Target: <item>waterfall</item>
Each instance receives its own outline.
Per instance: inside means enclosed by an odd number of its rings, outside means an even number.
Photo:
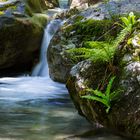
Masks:
[[[32,73],[32,76],[39,76],[48,77],[48,67],[46,53],[48,47],[51,40],[53,36],[59,28],[61,24],[61,20],[60,19],[57,19],[50,21],[44,30],[44,34],[42,43],[41,47],[40,60],[40,61],[34,69]]]
[[[52,20],[49,22],[44,30],[44,34],[41,47],[40,60],[40,62],[36,65],[34,69],[33,68],[32,76],[36,76],[49,77],[48,67],[47,60],[46,52],[51,40],[53,36],[59,28],[61,25],[62,21],[59,19],[55,19],[53,20]],[[67,6],[68,8],[68,0],[59,0],[59,4],[61,10],[62,9],[64,10]]]

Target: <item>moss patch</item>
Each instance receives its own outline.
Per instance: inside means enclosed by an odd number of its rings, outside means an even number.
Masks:
[[[45,26],[47,22],[47,18],[46,14],[35,14],[30,18],[31,22],[32,22],[36,24],[40,27],[44,27]]]
[[[95,20],[91,19],[83,22],[80,22],[82,21],[78,19],[78,22],[77,22],[74,24],[66,27],[65,32],[66,36],[67,35],[71,32],[73,32],[75,33],[71,36],[75,36],[81,41],[95,40],[102,41],[110,41],[115,39],[117,34],[118,34],[120,30],[121,29],[117,27],[114,23],[114,21],[110,20],[104,20],[98,21],[100,20]],[[81,16],[80,18],[82,18]]]

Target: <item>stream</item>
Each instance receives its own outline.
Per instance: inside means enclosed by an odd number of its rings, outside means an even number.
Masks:
[[[22,76],[13,78],[9,77],[0,78],[0,140],[54,140],[73,139],[77,140],[81,139],[104,140],[125,140],[119,136],[108,133],[107,135],[104,131],[95,131],[94,130],[95,134],[92,138],[88,138],[77,136],[86,132],[90,131],[94,128],[83,117],[79,116],[74,106],[69,97],[68,92],[63,84],[58,83],[54,82],[49,78],[47,62],[46,57],[46,50],[48,46],[51,39],[62,23],[60,20],[52,20],[46,27],[44,33],[44,37],[42,42],[42,46],[40,60],[39,64],[35,67],[33,71],[32,76]],[[66,1],[63,2],[65,3],[61,3],[61,7],[66,6]]]

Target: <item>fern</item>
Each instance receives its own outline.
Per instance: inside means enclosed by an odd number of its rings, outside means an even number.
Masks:
[[[81,98],[83,98],[91,100],[97,101],[101,103],[106,106],[106,113],[109,113],[109,111],[111,107],[111,102],[115,100],[116,100],[120,93],[119,89],[118,91],[115,91],[111,92],[111,87],[112,89],[113,82],[115,78],[116,77],[112,77],[109,82],[106,89],[105,93],[102,92],[97,89],[96,90],[90,89],[85,90],[91,93],[90,94],[90,95],[81,96]]]
[[[136,23],[137,23],[136,18],[136,17],[133,12],[130,12],[128,16],[129,17],[121,17],[120,19],[122,20],[123,24],[124,25],[120,25],[124,28],[127,28],[125,27],[130,28],[131,28],[131,30]]]
[[[102,62],[107,62],[111,60],[109,59],[112,59],[114,55],[115,51],[115,50],[112,46],[111,48],[111,44],[107,44],[109,43],[94,41],[96,42],[91,41],[89,42],[84,43],[86,44],[90,44],[86,49],[85,47],[79,48],[74,48],[67,51],[69,53],[70,53],[72,58],[76,61],[78,61],[80,59],[89,59],[95,62],[99,61]]]
[[[124,29],[119,33],[115,40],[110,43],[95,41],[91,41],[85,42],[82,48],[74,48],[67,51],[70,55],[73,60],[77,62],[77,61],[85,59],[89,59],[95,62],[109,62],[112,66],[113,60],[113,58],[117,48],[125,39],[128,34],[132,32],[132,28],[136,22],[134,14],[131,12],[128,17],[129,18],[123,17],[121,17],[121,18],[123,25],[121,25]]]

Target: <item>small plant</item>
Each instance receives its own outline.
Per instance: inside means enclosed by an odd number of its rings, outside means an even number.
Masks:
[[[113,82],[115,78],[116,77],[112,77],[109,82],[106,89],[105,93],[104,93],[101,91],[97,89],[96,90],[90,89],[85,90],[89,92],[90,92],[91,95],[80,96],[82,97],[80,98],[83,98],[91,100],[97,101],[103,104],[107,107],[106,109],[106,113],[109,113],[111,106],[111,102],[117,99],[118,96],[120,92],[119,90],[111,92],[111,87],[112,89]]]
[[[121,17],[120,19],[122,20],[123,24],[122,26],[122,24],[120,25],[124,28],[128,27],[126,28],[131,28],[132,30],[133,26],[137,23],[136,17],[133,12],[130,12],[128,17]]]
[[[78,48],[74,48],[66,51],[70,54],[70,56],[74,61],[78,62],[79,60],[88,59],[93,61],[94,62],[104,62],[102,63],[110,62],[113,57],[115,52],[115,48],[114,48],[110,45],[113,45],[105,42],[93,41],[86,41],[84,44],[85,47]]]

